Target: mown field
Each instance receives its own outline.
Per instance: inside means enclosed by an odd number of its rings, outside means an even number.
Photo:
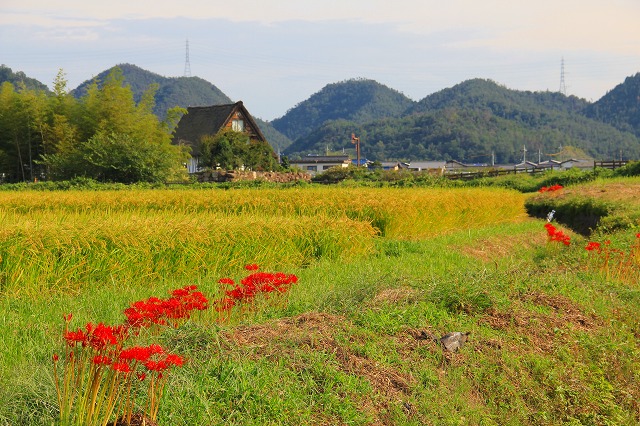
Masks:
[[[527,217],[525,203],[533,196],[503,189],[347,188],[309,186],[304,188],[10,192],[0,194],[0,425],[43,425],[60,424],[53,355],[65,353],[63,316],[73,313],[70,328],[84,327],[87,322],[123,323],[123,311],[134,301],[166,296],[170,290],[194,284],[211,300],[223,294],[218,279],[229,276],[237,281],[249,273],[243,266],[257,263],[261,270],[295,274],[299,280],[287,293],[237,306],[223,316],[210,306],[176,327],[161,327],[147,336],[187,360],[167,376],[156,419],[159,425],[260,424],[286,425],[509,424],[640,424],[640,326],[636,318],[640,303],[639,226],[633,219],[614,233],[583,236],[554,221],[554,225],[571,237],[569,246],[549,240],[544,220]],[[452,331],[471,332],[462,350],[448,353],[434,338]],[[588,242],[602,242],[601,252],[584,250]],[[559,197],[559,191],[536,203]],[[621,180],[637,186],[638,179]]]

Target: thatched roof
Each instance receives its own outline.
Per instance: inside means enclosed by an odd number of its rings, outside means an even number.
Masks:
[[[198,154],[201,137],[205,135],[215,135],[227,125],[236,112],[240,112],[245,123],[245,127],[251,138],[266,141],[266,139],[253,118],[243,105],[242,100],[232,104],[227,104],[207,106],[187,107],[187,113],[180,119],[173,138],[173,143],[192,146],[193,156]]]

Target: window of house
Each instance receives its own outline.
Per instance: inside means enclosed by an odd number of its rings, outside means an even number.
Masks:
[[[245,130],[244,121],[240,119],[236,119],[232,120],[232,130],[240,132],[242,132]]]
[[[317,171],[317,166],[307,166],[306,170],[311,171]]]

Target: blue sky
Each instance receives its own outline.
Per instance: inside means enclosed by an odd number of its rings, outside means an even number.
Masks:
[[[640,0],[447,0],[242,0],[192,0],[188,2],[139,0],[99,2],[86,0],[0,0],[0,62],[50,86],[60,68],[65,72],[71,89],[118,63],[131,63],[166,77],[184,76],[187,38],[191,75],[207,79],[234,100],[242,100],[253,115],[267,120],[275,119],[328,84],[353,78],[371,78],[417,100],[471,78],[487,78],[512,89],[538,91],[559,91],[562,58],[568,94],[594,101],[640,70]]]

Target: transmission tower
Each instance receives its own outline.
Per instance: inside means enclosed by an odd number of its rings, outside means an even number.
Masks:
[[[186,43],[186,52],[185,59],[184,76],[187,77],[191,77],[191,72],[189,56],[189,42],[187,38]]]
[[[566,95],[565,73],[564,68],[564,59],[562,56],[561,62],[561,66],[560,83],[560,87],[559,92],[564,95]]]

